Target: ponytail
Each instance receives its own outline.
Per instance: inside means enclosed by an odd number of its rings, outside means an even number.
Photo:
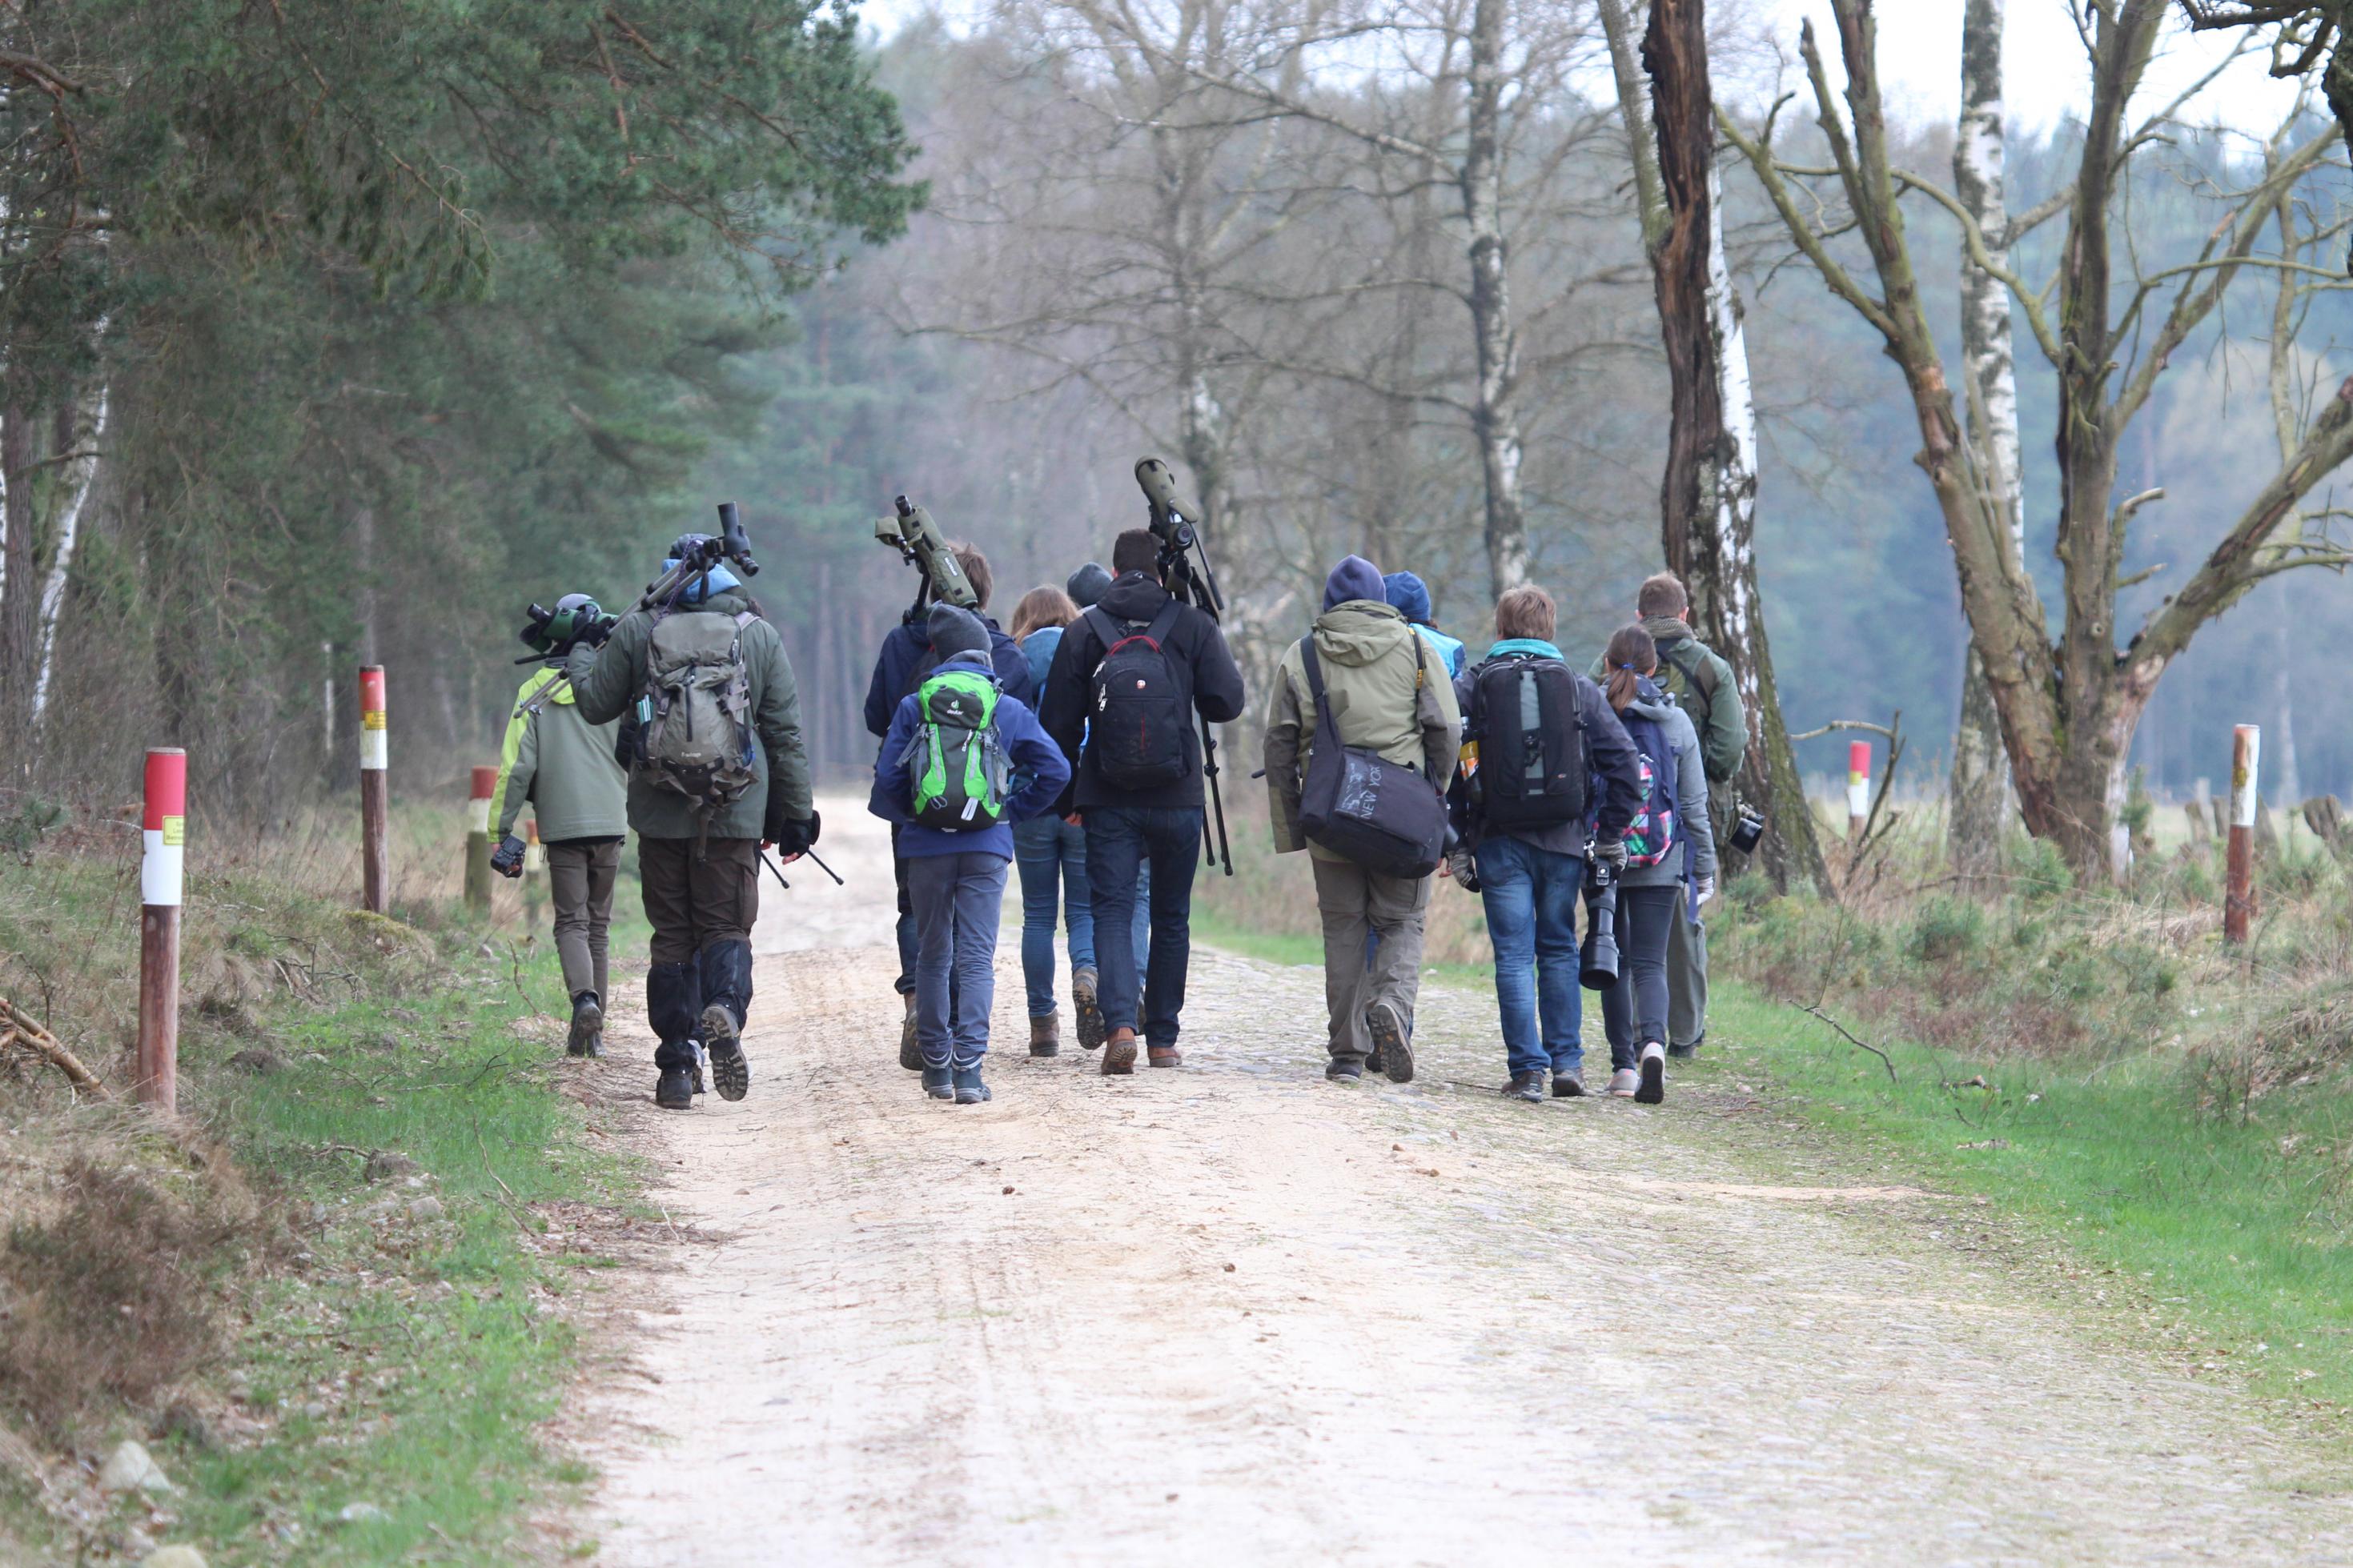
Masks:
[[[1621,714],[1637,699],[1640,678],[1651,674],[1657,668],[1656,642],[1641,625],[1629,625],[1617,631],[1609,640],[1605,654],[1607,671],[1605,692],[1613,710]]]

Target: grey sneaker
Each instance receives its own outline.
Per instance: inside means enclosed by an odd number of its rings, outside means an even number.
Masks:
[[[1636,1094],[1640,1081],[1640,1076],[1634,1069],[1625,1068],[1614,1071],[1608,1089],[1609,1096],[1618,1098],[1631,1098]]]
[[[1400,1010],[1388,1001],[1376,1001],[1366,1011],[1366,1021],[1375,1050],[1382,1062],[1382,1070],[1390,1081],[1403,1085],[1413,1080],[1415,1065],[1407,1026]]]
[[[1663,1102],[1665,1055],[1664,1047],[1655,1041],[1643,1045],[1639,1071],[1640,1085],[1633,1096],[1638,1103],[1654,1105]]]

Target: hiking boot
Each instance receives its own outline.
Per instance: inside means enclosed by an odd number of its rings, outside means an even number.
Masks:
[[[1556,1099],[1585,1098],[1587,1091],[1581,1075],[1581,1070],[1573,1069],[1566,1073],[1556,1073],[1551,1079],[1551,1096]]]
[[[694,1090],[691,1074],[684,1068],[662,1071],[659,1077],[654,1096],[657,1106],[664,1110],[691,1110]]]
[[[1664,1068],[1666,1058],[1664,1047],[1655,1041],[1643,1045],[1639,1069],[1639,1087],[1632,1097],[1638,1103],[1654,1105],[1664,1101]]]
[[[693,1094],[699,1097],[707,1093],[707,1056],[701,1039],[690,1039],[688,1045],[693,1058],[693,1065],[690,1070]]]
[[[1097,972],[1090,967],[1073,970],[1071,984],[1077,1037],[1082,1048],[1090,1051],[1102,1047],[1106,1037],[1105,1021],[1099,1004]]]
[[[569,1057],[590,1058],[602,1056],[601,1033],[603,1016],[596,993],[583,992],[575,997],[566,1049]]]
[[[1630,1098],[1635,1095],[1640,1082],[1640,1076],[1633,1068],[1621,1068],[1614,1071],[1607,1091],[1609,1096],[1615,1098]]]
[[[1544,1100],[1543,1078],[1542,1072],[1531,1071],[1514,1074],[1501,1091],[1504,1096],[1535,1103],[1540,1103]]]
[[[1385,1071],[1385,1063],[1380,1051],[1377,1046],[1366,1055],[1364,1062],[1365,1068],[1367,1072],[1377,1074]]]
[[[1704,1039],[1704,1032],[1686,1044],[1669,1044],[1666,1054],[1672,1059],[1686,1060],[1695,1058]]]
[[[1034,1058],[1052,1058],[1059,1055],[1059,1020],[1057,1015],[1049,1015],[1041,1017],[1033,1016],[1030,1020],[1029,1054]]]
[[[715,1004],[704,1009],[702,1017],[704,1045],[711,1069],[711,1079],[722,1099],[740,1102],[748,1093],[749,1074],[733,1016],[723,1006]]]
[[[1136,1038],[1132,1029],[1123,1028],[1109,1036],[1105,1043],[1101,1066],[1102,1076],[1132,1075],[1137,1053]]]
[[[976,1064],[969,1068],[955,1068],[952,1072],[953,1098],[956,1104],[965,1105],[987,1102],[992,1099],[991,1091],[982,1079],[980,1066]]]
[[[1148,1066],[1156,1068],[1174,1068],[1182,1065],[1183,1057],[1178,1047],[1152,1046],[1147,1047]]]
[[[904,1012],[899,1058],[902,1068],[913,1071],[924,1071],[925,1066],[917,1039],[917,1007],[915,995],[911,992],[902,994]]]
[[[1384,1073],[1391,1082],[1401,1084],[1413,1080],[1415,1067],[1407,1025],[1400,1010],[1394,1004],[1377,1000],[1367,1008],[1365,1016],[1375,1051],[1379,1055]]]
[[[1328,1081],[1353,1083],[1360,1082],[1365,1069],[1365,1058],[1356,1055],[1334,1056],[1327,1065],[1324,1075]]]
[[[950,1068],[944,1066],[935,1068],[927,1065],[920,1068],[923,1088],[930,1098],[948,1101],[955,1098]]]

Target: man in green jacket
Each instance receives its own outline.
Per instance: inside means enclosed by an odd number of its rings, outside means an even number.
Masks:
[[[799,720],[797,688],[779,635],[724,563],[687,578],[662,605],[641,605],[622,617],[600,649],[575,648],[567,666],[580,713],[591,722],[606,722],[635,708],[637,723],[624,726],[624,748],[631,757],[627,816],[637,833],[645,910],[653,929],[648,984],[649,1017],[658,1036],[656,1103],[665,1109],[689,1110],[695,1088],[697,1044],[708,1055],[712,1080],[724,1100],[743,1100],[750,1079],[740,1039],[753,990],[750,936],[757,913],[761,847],[774,843],[787,862],[816,844],[819,829]],[[667,726],[652,674],[698,662],[705,671],[740,669],[742,685],[725,679],[664,700],[720,702],[744,750],[732,760],[750,774],[731,800],[692,795],[668,747],[685,726]],[[664,571],[704,542],[691,534],[674,544]]]
[[[1689,602],[1684,585],[1672,573],[1662,573],[1646,579],[1638,592],[1637,612],[1642,628],[1652,637],[1660,658],[1655,681],[1685,712],[1698,736],[1712,801],[1729,803],[1734,798],[1730,784],[1740,770],[1749,740],[1746,719],[1731,668],[1722,657],[1693,637],[1688,622]],[[1694,1055],[1704,1035],[1707,988],[1705,929],[1694,910],[1671,923],[1668,958],[1670,1056],[1685,1059]],[[1596,658],[1590,672],[1596,681],[1607,679],[1606,660]]]
[[[568,1054],[601,1058],[603,1013],[607,1001],[607,931],[621,849],[627,837],[626,774],[616,755],[617,722],[593,724],[582,716],[563,667],[575,646],[601,643],[613,624],[592,597],[575,594],[563,597],[546,626],[526,628],[525,639],[547,654],[546,661],[522,683],[503,741],[500,775],[490,807],[500,845],[492,867],[510,878],[521,875],[523,844],[515,828],[526,800],[533,806],[546,855],[554,911],[554,937],[573,1008]]]

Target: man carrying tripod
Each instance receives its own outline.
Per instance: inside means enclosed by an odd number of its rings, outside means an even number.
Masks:
[[[1099,1001],[1108,1030],[1101,1070],[1106,1077],[1133,1073],[1140,1016],[1151,1067],[1174,1068],[1182,1062],[1177,1042],[1189,953],[1189,901],[1202,844],[1207,757],[1195,721],[1223,724],[1240,717],[1244,700],[1243,680],[1213,615],[1174,595],[1164,581],[1185,547],[1173,542],[1167,552],[1152,529],[1121,532],[1112,556],[1113,583],[1097,602],[1067,628],[1055,653],[1039,701],[1041,723],[1072,764],[1073,782],[1057,809],[1084,827],[1091,901],[1098,931],[1125,931],[1133,918],[1140,868],[1150,866],[1148,978],[1137,974],[1133,949],[1119,940],[1098,943]]]

